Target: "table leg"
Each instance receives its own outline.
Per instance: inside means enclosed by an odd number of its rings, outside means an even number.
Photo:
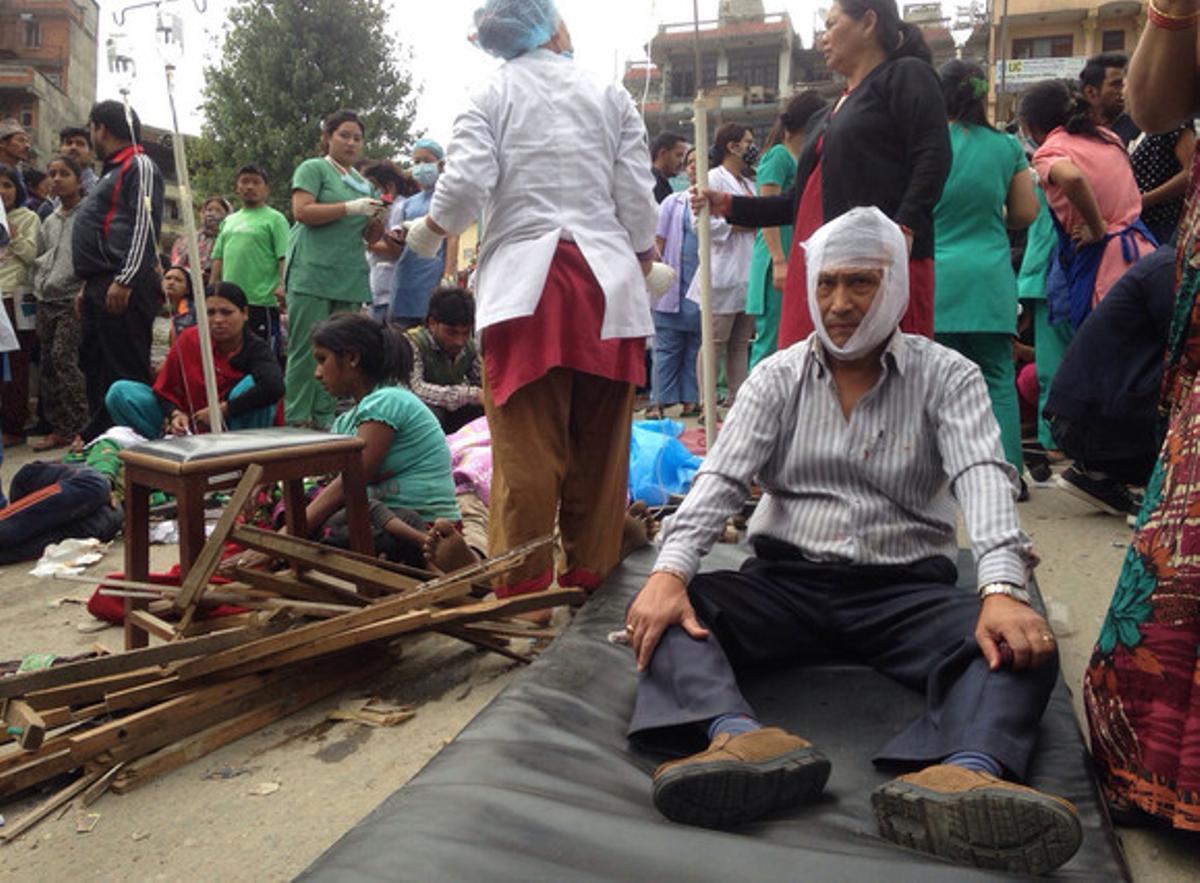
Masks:
[[[347,457],[343,472],[343,482],[348,529],[351,549],[366,555],[374,555],[373,537],[368,508],[365,474],[360,453],[356,452]]]
[[[149,487],[130,481],[127,475],[125,492],[124,567],[125,578],[134,581],[145,581],[149,575]],[[148,634],[131,622],[130,613],[137,607],[144,607],[145,603],[126,598],[124,602],[124,628],[126,649],[134,649],[148,645]]]
[[[197,476],[186,479],[184,491],[178,498],[178,515],[180,550],[180,577],[181,581],[186,577],[189,570],[198,557],[205,543],[204,497],[207,490],[207,476]]]
[[[306,514],[306,500],[303,479],[289,479],[284,482],[285,515],[287,530],[290,535],[300,538],[308,538]]]

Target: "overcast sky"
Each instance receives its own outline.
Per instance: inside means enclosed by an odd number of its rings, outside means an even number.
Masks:
[[[391,28],[399,44],[413,51],[413,80],[423,88],[418,103],[417,126],[436,138],[446,140],[452,123],[473,85],[485,78],[499,63],[466,42],[474,11],[483,0],[393,0]],[[578,63],[604,78],[620,77],[626,61],[643,58],[643,47],[661,22],[674,23],[692,20],[692,0],[558,0],[558,7],[572,30]],[[124,0],[101,0],[98,94],[102,98],[117,97],[118,81],[107,68],[106,39],[114,31],[122,31],[131,45],[137,47],[138,71],[130,93],[132,103],[147,123],[166,128],[171,126],[162,65],[155,52],[145,49],[154,45],[154,8],[130,11],[122,28],[115,25],[112,13],[128,5]],[[197,13],[192,0],[176,0],[185,17],[185,54],[179,69],[176,98],[184,131],[198,133],[202,120],[199,110],[204,66],[213,59],[227,12],[235,0],[208,0],[206,13]],[[828,0],[766,0],[767,12],[788,11],[807,46],[811,38],[815,10]],[[715,18],[719,0],[699,0],[701,19]]]

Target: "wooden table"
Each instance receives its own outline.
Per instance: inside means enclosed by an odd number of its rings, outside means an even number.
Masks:
[[[211,491],[234,487],[247,466],[258,463],[264,470],[263,482],[283,481],[286,525],[290,535],[307,537],[303,478],[336,473],[341,474],[345,493],[347,524],[352,550],[373,556],[374,552],[362,458],[363,441],[359,438],[284,427],[164,439],[138,445],[119,453],[125,469],[125,575],[128,580],[143,581],[149,576],[149,497],[152,490],[162,490],[177,498],[181,578],[185,576],[205,544],[204,498]],[[126,649],[148,645],[148,634],[125,618]],[[134,607],[126,598],[126,613]]]

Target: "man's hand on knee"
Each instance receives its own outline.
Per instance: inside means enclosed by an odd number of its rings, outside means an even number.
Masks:
[[[1038,667],[1047,663],[1055,656],[1056,644],[1052,631],[1043,617],[1025,603],[1003,595],[993,595],[984,599],[976,629],[975,637],[992,671],[997,671],[1007,662],[1001,650],[1001,642],[1006,644],[1012,655],[1010,667],[1014,670]]]
[[[701,624],[688,598],[686,585],[682,579],[674,574],[660,571],[652,574],[637,596],[627,612],[626,625],[635,654],[639,671],[644,670],[649,664],[660,638],[667,628],[676,625],[682,626],[690,636],[696,639],[706,639],[710,634]]]

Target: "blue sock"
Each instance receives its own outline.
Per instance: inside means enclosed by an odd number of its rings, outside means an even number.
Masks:
[[[944,760],[943,764],[958,766],[965,769],[989,774],[997,778],[1003,778],[1003,767],[995,758],[983,752],[968,750],[954,753]]]
[[[754,718],[744,714],[736,713],[731,713],[718,716],[711,721],[708,728],[708,737],[711,742],[718,734],[727,733],[734,736],[751,732],[762,728],[762,724]]]

